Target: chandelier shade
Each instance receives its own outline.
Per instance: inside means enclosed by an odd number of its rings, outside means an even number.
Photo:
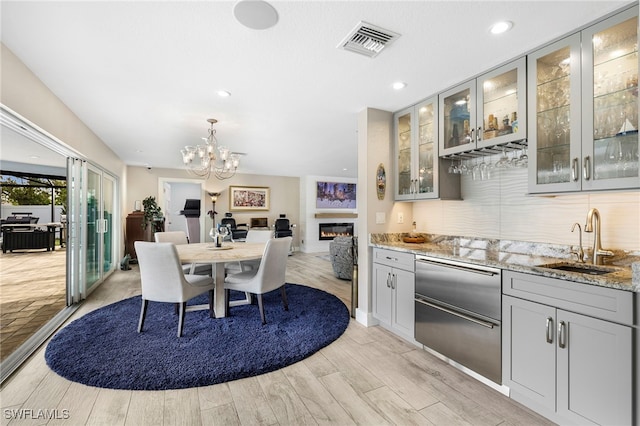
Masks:
[[[216,131],[213,127],[218,120],[211,118],[206,120],[211,124],[204,145],[186,146],[181,151],[183,162],[188,172],[193,175],[207,179],[213,174],[218,179],[222,180],[230,178],[234,176],[239,165],[241,154],[230,151],[227,147],[219,146],[215,136]]]

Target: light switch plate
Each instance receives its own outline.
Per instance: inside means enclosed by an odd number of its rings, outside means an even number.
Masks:
[[[398,212],[397,221],[398,224],[403,224],[404,222],[404,216],[403,212]]]
[[[376,212],[376,224],[382,224],[386,223],[386,217],[385,212]]]

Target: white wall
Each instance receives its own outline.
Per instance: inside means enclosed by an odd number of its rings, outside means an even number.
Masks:
[[[60,215],[63,207],[58,205],[54,206],[54,217],[51,218],[51,205],[21,205],[17,206],[8,204],[2,204],[2,219],[6,219],[7,217],[12,215],[16,212],[23,213],[30,213],[34,217],[39,217],[38,224],[46,224],[50,222],[60,222]]]
[[[358,223],[358,218],[315,218],[315,213],[357,213],[357,209],[317,209],[316,204],[317,182],[334,182],[357,183],[357,179],[352,178],[321,176],[307,176],[300,179],[300,216],[301,220],[299,225],[300,239],[300,250],[305,253],[328,252],[329,248],[330,240],[319,240],[319,223],[354,223],[354,235],[357,235]],[[359,205],[360,200],[356,199],[356,206]]]
[[[603,248],[640,251],[640,191],[571,194],[552,197],[527,195],[527,169],[508,169],[498,173],[497,178],[486,181],[473,181],[469,175],[462,176],[461,186],[463,201],[425,201],[413,203],[399,203],[413,205],[412,215],[419,232],[504,239],[571,245],[578,245],[578,235],[570,230],[575,221],[584,227],[588,210],[594,206],[600,211],[602,219],[602,244]],[[583,237],[583,247],[593,247],[593,233],[585,233]],[[405,232],[410,231],[410,226],[405,226]]]
[[[357,117],[358,123],[358,185],[357,189],[359,222],[358,233],[358,306],[356,312],[356,320],[366,325],[372,325],[377,323],[372,316],[372,301],[370,260],[371,250],[368,246],[368,237],[370,233],[401,232],[401,228],[388,220],[402,210],[406,220],[410,215],[411,207],[403,203],[393,203],[393,190],[392,147],[390,142],[392,137],[393,119],[391,112],[368,108],[360,112]],[[387,178],[387,190],[383,200],[377,199],[376,174],[379,163],[385,167]],[[376,213],[383,213],[385,217],[385,223],[376,223]]]
[[[108,147],[52,92],[34,75],[16,55],[0,42],[0,76],[0,102],[7,107],[61,141],[65,144],[108,171],[119,179],[120,198],[122,212],[125,208],[122,201],[126,199],[127,184],[126,168],[121,159]],[[123,231],[118,237],[120,245],[120,252],[123,252]]]
[[[252,217],[266,217],[271,227],[282,212],[294,224],[299,224],[300,189],[300,179],[296,177],[254,175],[237,173],[233,178],[221,181],[213,177],[207,180],[198,179],[193,181],[202,182],[203,190],[201,196],[201,206],[204,214],[211,209],[211,202],[207,192],[217,192],[221,194],[216,202],[217,222],[229,211],[229,186],[257,186],[270,188],[270,209],[267,211],[231,212],[237,223],[249,223]],[[165,178],[169,181],[174,178],[178,181],[183,180],[194,179],[184,169],[175,169],[153,168],[149,170],[145,167],[128,166],[127,171],[129,180],[126,204],[128,213],[132,211],[136,200],[142,200],[149,196],[155,196],[159,201],[159,178]],[[203,214],[201,222],[201,241],[208,241],[208,233],[212,226],[212,221],[207,215]],[[298,234],[297,229],[294,233],[294,249],[298,248]]]

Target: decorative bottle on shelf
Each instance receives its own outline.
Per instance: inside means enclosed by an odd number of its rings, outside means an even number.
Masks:
[[[453,124],[452,135],[452,136],[449,141],[448,146],[449,147],[457,146],[459,142],[459,133],[457,124]]]
[[[513,133],[517,133],[518,131],[518,123],[517,112],[512,112],[511,117],[511,129]]]

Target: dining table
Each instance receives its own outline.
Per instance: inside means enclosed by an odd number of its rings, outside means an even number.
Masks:
[[[214,293],[214,309],[216,318],[220,318],[225,316],[225,296],[224,285],[226,265],[232,263],[251,260],[261,259],[266,245],[266,243],[224,242],[221,247],[216,247],[215,243],[202,243],[184,244],[176,245],[177,253],[182,264],[192,264],[192,272],[198,264],[212,264],[212,274],[215,282]],[[200,309],[200,306],[190,308],[190,310]],[[202,305],[202,309],[208,309],[208,305]]]

